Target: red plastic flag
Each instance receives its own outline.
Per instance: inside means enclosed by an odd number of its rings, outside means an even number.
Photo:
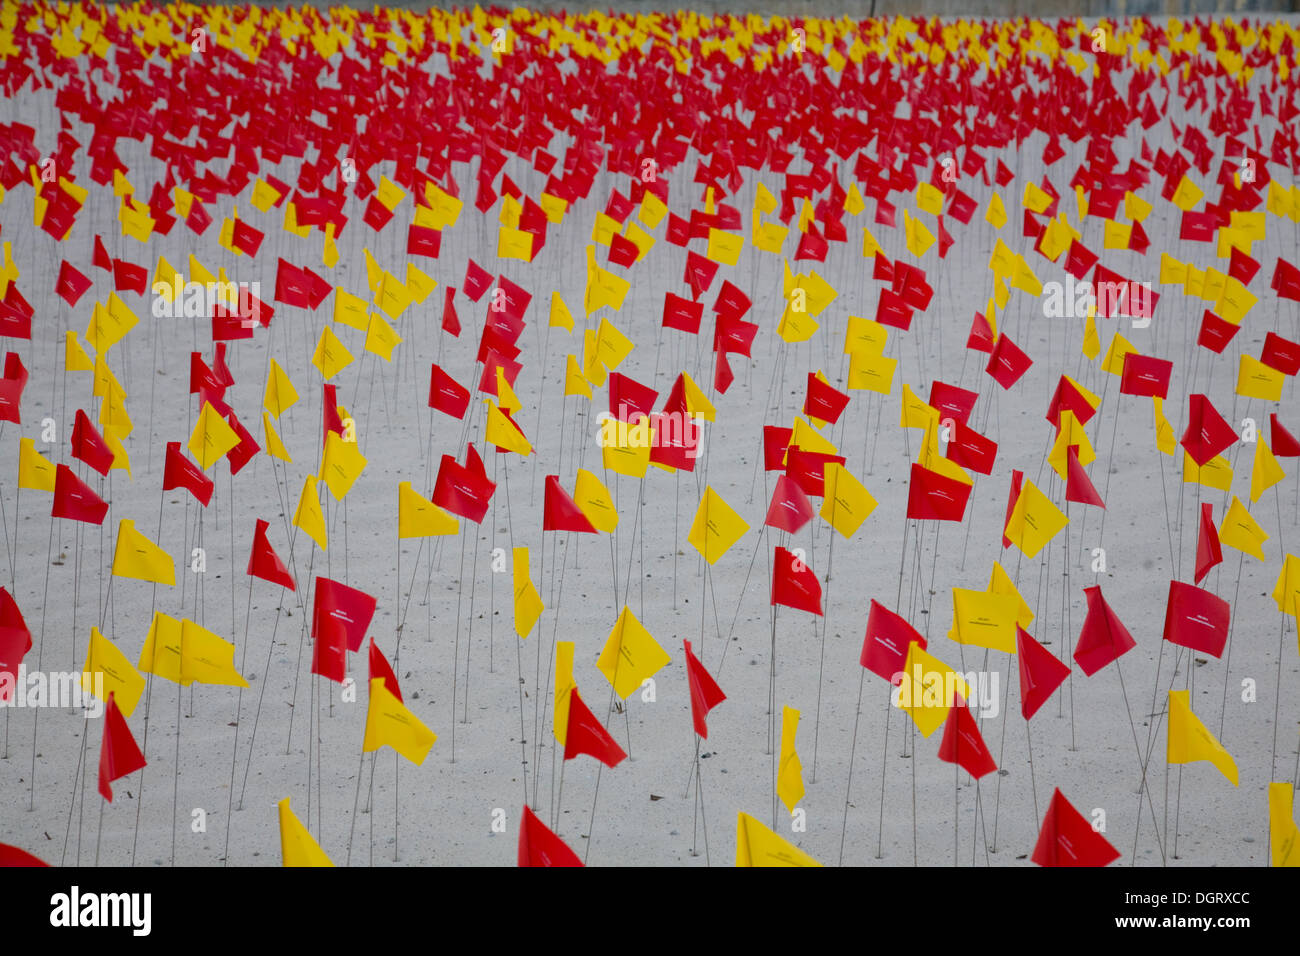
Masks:
[[[58,463],[56,467],[56,480],[52,511],[53,517],[82,521],[87,523],[102,524],[107,513],[108,505],[87,485],[83,482],[65,465]]]
[[[1046,814],[1031,858],[1034,863],[1043,867],[1066,866],[1105,866],[1119,858],[1120,854],[1065,798],[1060,790],[1056,788]]]
[[[1145,397],[1158,396],[1163,399],[1167,398],[1169,384],[1173,363],[1156,357],[1130,352],[1125,355],[1121,377],[1120,393]]]
[[[60,267],[60,271],[56,282],[55,291],[69,306],[75,307],[82,296],[93,284],[91,280],[66,262],[62,261]]]
[[[248,575],[257,577],[292,591],[295,587],[295,583],[286,566],[274,550],[266,536],[266,531],[270,523],[263,519],[257,519],[254,537],[247,570]]]
[[[693,334],[698,334],[703,310],[703,303],[675,295],[666,291],[662,322],[663,327],[675,329]]]
[[[473,260],[469,259],[467,265],[466,276],[463,285],[464,294],[474,303],[478,302],[491,286],[493,278],[492,274],[476,264]]]
[[[1221,354],[1239,330],[1239,326],[1222,319],[1208,309],[1204,311],[1197,341],[1198,345],[1212,351],[1217,354]]]
[[[822,616],[821,597],[821,588],[815,572],[794,553],[778,545],[774,554],[772,591],[770,604],[782,605]]]
[[[442,320],[442,329],[454,337],[458,337],[462,328],[456,311],[454,302],[456,291],[455,287],[448,286],[445,292]]]
[[[359,650],[376,608],[377,599],[357,589],[321,576],[317,576],[313,614],[312,635],[315,641],[328,622],[333,622],[342,628],[348,650],[354,652]]]
[[[1280,422],[1276,413],[1270,413],[1270,424],[1271,450],[1276,457],[1300,457],[1300,443]]]
[[[1135,640],[1104,599],[1099,585],[1084,589],[1088,609],[1073,657],[1086,676],[1092,675],[1136,646]]]
[[[543,531],[565,531],[583,533],[597,533],[597,530],[567,492],[562,488],[557,475],[547,475],[545,483]]]
[[[616,767],[627,755],[604,727],[597,720],[582,700],[576,687],[571,691],[564,759],[569,760],[583,754],[589,755],[611,768]]]
[[[330,433],[338,434],[341,439],[345,432],[339,411],[336,393],[337,386],[326,383],[323,387],[322,414],[323,423],[322,442],[322,448],[328,443],[328,437]]]
[[[640,417],[647,417],[653,413],[658,394],[656,390],[641,384],[629,377],[617,372],[610,372],[609,377],[609,411],[619,422],[628,422],[639,421]]]
[[[385,688],[397,698],[399,702],[404,702],[397,678],[385,656],[378,648],[372,635],[369,643],[368,674],[369,680],[383,679]]]
[[[914,462],[911,466],[909,486],[907,518],[917,520],[935,520],[962,521],[966,505],[972,486],[961,481],[929,470]]]
[[[1070,674],[1070,668],[1052,654],[1021,627],[1017,626],[1017,647],[1022,715],[1025,720],[1029,720],[1051,696]]]
[[[432,367],[428,406],[457,419],[463,419],[470,401],[470,392],[435,363]]]
[[[443,454],[432,498],[434,503],[448,511],[477,523],[481,523],[487,511],[496,486],[474,468],[460,465],[451,455]]]
[[[525,803],[521,820],[518,850],[518,867],[580,867],[584,865],[576,854],[533,813]]]
[[[1189,396],[1189,418],[1187,428],[1180,442],[1197,465],[1201,467],[1236,442],[1237,434],[1233,428],[1216,410],[1206,395],[1197,393]]]
[[[1170,581],[1163,636],[1169,642],[1220,658],[1227,642],[1230,620],[1229,603],[1208,591],[1182,582]]]
[[[1288,376],[1295,376],[1300,370],[1300,343],[1290,341],[1272,332],[1268,332],[1265,337],[1265,341],[1261,354],[1261,363]]]
[[[101,475],[107,475],[113,463],[115,455],[83,410],[78,409],[76,416],[72,440],[72,456],[84,462]]]
[[[700,737],[708,739],[707,716],[712,709],[727,698],[716,682],[693,653],[691,641],[684,641],[693,722],[695,731]]]
[[[806,398],[803,408],[803,413],[833,424],[837,423],[849,401],[849,396],[820,380],[815,373],[809,373]]]
[[[903,675],[910,643],[916,643],[921,651],[927,648],[926,639],[902,617],[872,599],[860,659],[861,666],[893,684],[900,683]]]
[[[779,475],[776,483],[764,524],[792,534],[797,534],[813,516],[814,510],[805,493],[795,480],[786,475]]]
[[[114,693],[110,691],[105,711],[105,722],[100,754],[98,790],[105,800],[112,802],[113,796],[111,785],[114,781],[146,766],[146,761],[134,739],[125,718],[116,704]]]
[[[314,633],[311,668],[311,673],[319,675],[340,684],[345,680],[347,672],[346,656],[347,652],[347,632],[343,624],[331,618],[326,618],[320,627],[319,633]]]
[[[950,418],[961,425],[965,425],[978,398],[979,393],[935,380],[931,386],[928,404],[939,412],[941,420]]]
[[[1022,488],[1023,475],[1021,471],[1013,469],[1008,501],[1004,521],[1004,531],[1002,539],[1004,549],[1010,546],[1011,540],[1005,533]]]
[[[239,438],[239,443],[226,454],[232,476],[238,474],[262,449],[253,437],[237,418],[233,411],[229,411],[225,417],[227,422]]]
[[[113,270],[113,261],[107,252],[100,236],[96,234],[94,242],[93,257],[92,259],[93,265],[111,273]]]
[[[971,327],[966,344],[966,348],[987,354],[992,354],[994,346],[994,336],[991,325],[983,314],[977,312],[973,318]]]
[[[945,457],[961,466],[986,475],[990,474],[994,465],[998,447],[997,443],[977,432],[967,425],[958,423],[954,422],[945,451]]]
[[[15,600],[6,588],[0,587],[0,702],[10,699],[17,685],[18,669],[27,653],[33,645],[30,633]]]
[[[1196,564],[1194,581],[1198,584],[1213,567],[1222,562],[1222,553],[1217,528],[1212,516],[1212,503],[1204,502],[1201,507],[1201,512],[1198,535]]]
[[[215,483],[200,468],[183,455],[180,442],[168,442],[166,446],[165,466],[163,484],[164,491],[182,487],[189,491],[200,504],[206,507],[210,502]]]
[[[1096,410],[1066,376],[1062,375],[1050,403],[1046,418],[1059,432],[1060,428],[1059,418],[1061,411],[1071,411],[1080,425],[1084,425],[1095,415]]]
[[[4,844],[0,844],[0,867],[48,867],[47,863],[19,848]]]
[[[977,779],[997,769],[996,765],[984,741],[968,705],[958,694],[948,713],[938,754],[940,760],[957,764]]]
[[[1032,360],[1010,340],[1005,333],[999,336],[990,355],[986,370],[1004,389],[1009,389],[1019,380],[1032,364]]]
[[[1078,459],[1078,445],[1070,445],[1067,451],[1067,475],[1066,498],[1068,502],[1080,503],[1098,506],[1104,509],[1105,505]]]

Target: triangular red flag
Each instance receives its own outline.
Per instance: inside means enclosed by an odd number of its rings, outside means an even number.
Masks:
[[[764,524],[795,535],[813,518],[814,511],[806,494],[795,480],[785,474],[778,476]]]
[[[726,699],[725,695],[712,677],[693,653],[691,641],[684,641],[693,722],[695,731],[700,737],[708,739],[707,716],[712,709]]]
[[[948,713],[938,754],[940,760],[958,765],[976,779],[998,769],[979,731],[978,726],[965,700],[958,694]]]
[[[433,502],[446,510],[480,524],[487,512],[496,485],[480,474],[478,468],[460,464],[450,455],[443,454],[432,498]]]
[[[209,504],[214,488],[214,482],[181,452],[181,442],[168,442],[166,446],[165,464],[163,486],[164,491],[182,487],[189,491],[199,503],[205,507]]]
[[[1029,720],[1067,678],[1071,669],[1052,654],[1017,624],[1017,647],[1022,715],[1025,720]]]
[[[916,643],[922,651],[928,646],[925,638],[918,632],[900,615],[891,611],[872,598],[860,660],[861,666],[893,684],[901,684],[910,643]]]
[[[397,678],[387,659],[378,648],[372,635],[369,645],[368,674],[370,680],[383,679],[385,688],[402,703],[403,699]]]
[[[55,517],[81,521],[98,525],[103,522],[108,510],[108,505],[66,465],[59,463],[56,467],[56,481],[51,515]]]
[[[1228,602],[1208,591],[1182,582],[1170,581],[1163,636],[1166,641],[1220,658],[1227,643],[1230,621],[1230,608]]]
[[[1105,504],[1096,490],[1078,458],[1078,445],[1070,445],[1067,451],[1067,476],[1066,501],[1093,505],[1105,508]]]
[[[1011,545],[1011,540],[1006,534],[1006,529],[1009,523],[1022,488],[1023,475],[1021,471],[1012,469],[1012,477],[1004,522],[1004,530],[1002,540],[1004,550]]]
[[[116,704],[114,692],[110,691],[105,710],[105,722],[100,754],[98,790],[105,800],[112,802],[113,796],[111,784],[118,779],[146,766],[146,761],[134,739],[125,718]]]
[[[107,475],[115,459],[115,455],[99,432],[90,421],[84,411],[79,409],[76,414],[72,440],[72,456],[86,463],[102,476]]]
[[[347,650],[354,652],[359,650],[376,608],[377,599],[357,589],[318,575],[316,581],[312,628],[313,641],[319,635],[327,622],[333,622],[342,627],[346,640]]]
[[[814,571],[792,551],[777,545],[773,562],[773,579],[770,603],[822,615],[821,598],[821,586]]]
[[[266,531],[269,526],[269,521],[257,518],[254,537],[247,570],[248,575],[257,577],[291,590],[295,590],[295,583],[286,566],[274,550],[266,536]]]
[[[1060,790],[1056,788],[1046,814],[1031,858],[1034,863],[1043,867],[1066,866],[1105,866],[1121,855],[1065,798]]]
[[[604,727],[600,724],[582,700],[578,691],[575,687],[570,694],[570,699],[564,759],[569,760],[583,754],[589,755],[611,768],[616,767],[627,755]]]
[[[1098,585],[1084,588],[1088,610],[1073,656],[1075,661],[1087,676],[1092,675],[1136,646],[1134,639],[1106,602]]]
[[[548,474],[545,481],[543,531],[566,531],[582,533],[597,533],[597,530],[578,506],[560,484],[558,476]]]
[[[525,803],[521,820],[518,850],[518,867],[580,867],[584,865],[577,855],[555,834],[545,826]]]
[[[62,260],[54,291],[71,307],[75,307],[80,298],[93,285],[92,280],[81,273],[65,261]]]
[[[94,266],[101,268],[111,273],[113,270],[113,260],[109,255],[104,245],[100,236],[96,235],[94,241],[93,256],[92,261]]]
[[[1194,582],[1198,584],[1213,567],[1222,562],[1222,553],[1217,528],[1212,516],[1213,508],[1210,502],[1202,502],[1197,545],[1197,553]]]
[[[19,848],[4,844],[0,844],[0,868],[9,867],[45,867],[49,865],[33,855]]]
[[[1271,449],[1274,455],[1278,457],[1300,457],[1300,443],[1279,421],[1276,413],[1270,413],[1270,427]]]
[[[5,675],[8,679],[0,679],[0,702],[9,699],[17,688],[18,669],[27,653],[33,646],[32,638],[16,602],[7,589],[0,587],[0,675]]]
[[[1217,411],[1207,396],[1198,393],[1189,396],[1189,418],[1187,428],[1180,442],[1197,465],[1201,467],[1237,441],[1237,432]]]

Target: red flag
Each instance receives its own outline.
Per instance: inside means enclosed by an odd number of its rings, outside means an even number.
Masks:
[[[567,492],[562,488],[557,475],[547,475],[545,483],[543,531],[565,531],[583,533],[597,533],[597,530]]]
[[[1004,389],[1009,389],[1019,380],[1032,364],[1032,360],[1003,333],[998,338],[992,350],[986,370]]]
[[[763,429],[764,471],[784,470],[787,449],[793,432],[792,428],[764,425]]]
[[[978,398],[978,393],[935,380],[930,387],[929,404],[939,412],[941,420],[945,418],[951,418],[959,424],[965,425]]]
[[[442,328],[454,337],[458,337],[461,330],[461,325],[455,308],[454,301],[456,291],[455,287],[447,287],[444,299],[444,307],[442,319]]]
[[[67,465],[56,464],[56,484],[51,515],[55,517],[81,521],[98,525],[102,523],[107,513],[108,505],[87,485],[78,478]]]
[[[1239,326],[1222,319],[1208,309],[1204,311],[1197,341],[1198,345],[1216,353],[1220,355],[1239,330]]]
[[[804,491],[795,480],[784,474],[778,476],[764,524],[792,534],[796,534],[813,517],[814,511]]]
[[[324,384],[323,389],[322,414],[323,418],[322,448],[327,443],[329,434],[333,433],[339,435],[341,439],[345,432],[339,412],[336,394],[337,386],[330,384]]]
[[[111,273],[113,270],[113,261],[109,255],[99,235],[95,235],[93,254],[92,262],[94,266],[101,268]]]
[[[347,671],[346,657],[347,651],[347,633],[343,624],[331,618],[326,618],[322,623],[318,634],[314,633],[311,668],[311,673],[319,675],[340,684],[345,680]]]
[[[1300,442],[1287,429],[1282,426],[1275,413],[1270,413],[1270,424],[1271,449],[1276,457],[1300,457]]]
[[[916,643],[921,651],[927,648],[927,641],[902,616],[890,611],[872,598],[860,660],[860,665],[893,684],[901,683],[910,643]]]
[[[463,419],[468,407],[471,396],[469,390],[460,384],[435,363],[432,367],[428,406],[457,419]]]
[[[684,641],[693,722],[695,731],[701,737],[707,739],[708,731],[706,722],[709,712],[727,698],[716,682],[693,653],[690,641]]]
[[[1125,354],[1121,376],[1120,393],[1145,397],[1158,396],[1163,399],[1167,398],[1169,383],[1173,362],[1152,356],[1141,355],[1135,352]]]
[[[383,679],[385,688],[401,702],[404,702],[397,678],[385,656],[378,648],[372,635],[369,645],[369,680]]]
[[[472,302],[477,303],[491,286],[493,277],[491,273],[476,264],[473,260],[469,259],[467,265],[466,276],[463,285],[463,291]]]
[[[977,779],[997,769],[996,765],[984,741],[968,705],[958,694],[948,713],[938,754],[940,760],[957,764]]]
[[[777,545],[774,556],[772,592],[770,604],[781,605],[822,615],[820,583],[812,569],[808,566],[793,552]]]
[[[1169,642],[1220,658],[1227,642],[1230,619],[1230,604],[1213,593],[1182,582],[1170,581],[1163,636]]]
[[[803,408],[803,413],[833,424],[837,423],[849,401],[849,396],[817,378],[816,373],[809,373],[806,398]]]
[[[1078,445],[1070,445],[1067,451],[1067,477],[1066,498],[1068,502],[1080,503],[1098,506],[1104,509],[1105,505],[1089,478],[1078,458]]]
[[[533,813],[525,803],[521,820],[518,850],[518,867],[580,867],[584,865],[576,854]]]
[[[312,629],[313,641],[319,635],[327,622],[333,622],[342,627],[348,650],[355,652],[359,650],[376,608],[377,599],[357,589],[318,575],[316,579],[316,585]]]
[[[1265,341],[1261,354],[1261,362],[1269,367],[1289,376],[1295,376],[1300,370],[1300,343],[1293,342],[1282,337],[1273,332],[1268,332],[1265,337]]]
[[[0,867],[48,867],[47,863],[19,848],[0,843]]]
[[[295,583],[286,566],[276,553],[267,538],[266,531],[270,523],[263,519],[257,519],[254,537],[247,570],[248,575],[257,577],[290,590],[295,590]]]
[[[277,261],[277,269],[274,300],[291,306],[305,309],[311,307],[311,283],[305,272],[280,257]]]
[[[966,424],[958,423],[954,420],[950,438],[945,449],[945,457],[959,465],[986,475],[991,473],[995,460],[998,447],[997,443],[980,434]]]
[[[0,381],[0,421],[10,421],[21,426],[21,401],[22,393],[28,380],[28,372],[23,366],[17,352],[10,352],[5,355],[4,376]]]
[[[10,697],[5,688],[16,688],[18,677],[18,669],[24,657],[33,645],[30,633],[15,600],[6,588],[0,586],[0,675],[8,674],[8,680],[0,680],[0,702]]]
[[[1066,377],[1062,375],[1050,403],[1046,418],[1059,432],[1060,428],[1059,416],[1061,411],[1071,411],[1080,425],[1084,425],[1095,415],[1096,410]]]
[[[961,481],[929,470],[917,463],[912,463],[910,474],[907,515],[908,519],[962,521],[966,505],[972,486]]]
[[[1013,469],[1009,495],[1004,522],[1003,545],[1004,549],[1010,546],[1011,541],[1005,532],[1008,525],[1021,491],[1023,476],[1021,471]]]
[[[223,396],[227,386],[220,376],[202,360],[202,352],[191,352],[190,375],[190,394],[200,393],[205,389],[215,393],[219,397]]]
[[[148,291],[148,271],[143,267],[118,259],[113,259],[114,286],[116,291],[132,291],[140,295],[145,295]]]
[[[443,454],[432,498],[434,503],[448,511],[477,523],[481,523],[486,513],[496,486],[476,470],[459,464],[451,455]]]
[[[670,292],[666,292],[662,320],[663,327],[676,329],[693,334],[698,334],[702,317],[703,303],[675,295]]]
[[[134,739],[125,718],[116,704],[114,692],[110,691],[105,711],[105,723],[101,747],[98,790],[105,800],[112,802],[113,796],[111,785],[114,781],[146,766],[146,761]]]
[[[1222,562],[1222,554],[1217,529],[1212,516],[1212,503],[1204,502],[1201,506],[1201,512],[1197,545],[1197,555],[1194,581],[1198,584],[1213,567]]]
[[[627,755],[604,727],[597,720],[582,700],[578,691],[576,687],[571,691],[564,758],[569,760],[583,754],[589,755],[611,768],[616,767]]]
[[[257,454],[261,450],[260,446],[238,419],[233,411],[229,411],[225,417],[227,422],[239,438],[239,443],[226,454],[232,476],[239,473]]]
[[[1030,720],[1069,675],[1071,669],[1057,658],[1018,625],[1017,630],[1017,647],[1022,715],[1025,720]]]
[[[1187,428],[1180,443],[1200,468],[1237,441],[1237,433],[1229,423],[1223,419],[1206,396],[1200,393],[1189,396],[1189,418]]]
[[[165,466],[163,484],[164,491],[182,487],[189,491],[200,504],[206,507],[210,502],[214,487],[214,482],[181,452],[180,442],[168,442],[166,446]]]
[[[983,314],[977,312],[973,319],[971,329],[966,344],[966,348],[988,354],[993,353],[994,343],[994,337],[991,325]]]
[[[418,255],[433,258],[438,258],[440,251],[441,230],[416,225],[412,224],[408,229],[407,255]]]
[[[91,280],[66,262],[62,260],[58,277],[56,282],[55,291],[69,306],[74,307],[82,296],[93,284]]]
[[[236,219],[233,224],[231,239],[231,246],[237,250],[251,257],[256,256],[264,237],[264,233],[258,230],[245,220]]]
[[[635,422],[652,414],[658,395],[658,391],[639,383],[627,376],[617,372],[610,372],[609,377],[609,411],[619,422]]]
[[[717,393],[725,395],[734,380],[734,373],[731,368],[726,351],[722,350],[716,352],[716,365],[714,379],[714,388]]]
[[[806,494],[820,496],[824,496],[824,466],[832,462],[843,465],[847,462],[843,456],[838,456],[825,453],[807,452],[795,446],[790,446],[787,451],[786,460],[786,475],[796,482]]]
[[[84,411],[79,409],[76,416],[72,440],[72,456],[86,463],[102,476],[108,474],[115,457],[102,436],[90,421]]]
[[[1105,866],[1121,855],[1065,798],[1060,790],[1056,788],[1046,814],[1031,858],[1034,863],[1043,867],[1066,866]]]
[[[1088,609],[1073,657],[1086,676],[1092,675],[1136,646],[1135,640],[1104,599],[1099,585],[1084,588]]]

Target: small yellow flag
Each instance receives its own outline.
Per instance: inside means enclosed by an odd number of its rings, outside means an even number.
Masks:
[[[624,701],[671,660],[669,656],[625,605],[597,661],[597,667],[614,688],[615,694]]]
[[[303,489],[298,502],[293,523],[315,541],[322,551],[327,550],[327,530],[319,499],[316,476],[308,475],[305,480]]]
[[[1268,790],[1271,857],[1271,865],[1275,867],[1300,867],[1300,829],[1295,821],[1293,808],[1294,792],[1292,783],[1271,782]]]
[[[1261,561],[1266,560],[1262,545],[1270,537],[1254,519],[1239,499],[1234,495],[1230,506],[1224,517],[1218,532],[1220,543],[1251,555]]]
[[[267,454],[287,463],[292,463],[292,459],[272,423],[270,414],[264,410],[262,415]]]
[[[353,357],[333,332],[329,325],[323,328],[311,364],[319,370],[325,381],[329,381],[351,362]]]
[[[877,502],[867,489],[843,466],[835,462],[827,462],[824,467],[824,496],[819,515],[845,538],[851,538],[865,520],[875,509]]]
[[[488,442],[498,447],[526,457],[532,453],[532,446],[522,433],[489,398],[483,401],[488,408],[485,436]]]
[[[573,499],[584,515],[599,531],[610,533],[618,527],[619,517],[608,488],[591,472],[580,468],[577,472]]]
[[[1188,690],[1177,691],[1171,690],[1168,697],[1169,706],[1167,752],[1167,762],[1171,764],[1183,764],[1201,761],[1209,761],[1236,787],[1239,782],[1237,766],[1231,755],[1208,730],[1190,708]]]
[[[1300,559],[1291,554],[1286,554],[1272,596],[1279,612],[1300,619]]]
[[[278,806],[282,856],[282,867],[330,867],[334,866],[307,829],[293,813],[290,807],[290,799],[287,797],[279,801]]]
[[[425,725],[386,687],[384,679],[380,677],[370,680],[370,698],[363,744],[363,753],[373,752],[384,746],[388,746],[413,763],[421,765],[438,737]]]
[[[777,795],[791,814],[806,792],[802,777],[802,766],[796,750],[796,737],[800,714],[798,710],[785,705],[783,712],[780,750],[777,781]]]
[[[554,291],[552,297],[549,326],[562,328],[569,332],[573,330],[574,322],[571,312],[561,298],[558,291]]]
[[[297,402],[298,394],[287,374],[275,359],[271,357],[264,397],[264,408],[278,419],[287,409]]]
[[[576,356],[570,353],[567,357],[564,393],[565,397],[572,395],[579,395],[591,400],[592,396],[591,388],[583,375]]]
[[[1183,483],[1196,483],[1217,490],[1227,491],[1231,489],[1233,476],[1233,468],[1226,457],[1219,455],[1209,461],[1203,466],[1198,467],[1192,457],[1184,451]]]
[[[27,489],[51,492],[55,491],[56,467],[37,450],[33,439],[28,437],[20,437],[18,487]]]
[[[570,641],[557,641],[556,646],[556,661],[555,665],[553,735],[559,744],[564,745],[567,741],[567,727],[571,692],[577,687],[573,674],[573,663],[575,643]]]
[[[399,538],[409,538],[448,535],[455,535],[458,531],[458,523],[456,518],[414,490],[409,481],[401,481],[398,486],[398,530]]]
[[[68,330],[65,334],[65,371],[90,371],[94,370],[94,365],[88,354],[80,343],[74,330]]]
[[[970,689],[958,673],[942,661],[922,649],[914,641],[910,643],[895,704],[909,714],[924,737],[928,737],[944,723],[958,693],[965,700],[970,700]]]
[[[1014,654],[1016,650],[1016,630],[1020,609],[1020,596],[991,592],[952,588],[954,613],[953,624],[947,636],[957,643],[977,646]]]
[[[740,811],[738,815],[737,834],[736,867],[819,867],[823,865],[775,833],[752,816]]]
[[[319,478],[324,481],[336,501],[342,501],[367,464],[367,459],[360,453],[357,441],[346,441],[336,432],[331,431],[328,434]]]
[[[1275,486],[1285,478],[1285,473],[1261,434],[1257,438],[1251,477],[1250,496],[1252,503],[1256,503],[1265,491]]]
[[[687,539],[703,556],[710,565],[714,564],[750,527],[711,486],[707,486],[699,504]]]
[[[1026,479],[1014,507],[1005,534],[1027,557],[1034,558],[1042,549],[1068,522],[1066,515],[1042,492],[1031,482]]]
[[[110,693],[114,694],[115,702],[125,716],[131,716],[146,686],[146,680],[112,642],[102,635],[97,627],[92,626],[90,639],[81,681],[82,689],[89,693],[96,693],[98,681],[103,694],[95,694],[105,701]]]
[[[540,617],[544,609],[544,605],[530,577],[530,565],[528,549],[524,547],[515,547],[513,551],[513,566],[514,618],[516,633],[522,639],[526,639]]]
[[[1266,365],[1248,354],[1241,354],[1235,391],[1237,395],[1247,398],[1257,398],[1267,402],[1280,402],[1285,378],[1283,373]]]
[[[1034,619],[1034,613],[1016,587],[1010,576],[1006,572],[998,561],[994,561],[987,590],[990,593],[1014,597],[1018,605],[1016,623],[1026,629]]]
[[[120,519],[112,570],[113,575],[175,586],[175,565],[171,557],[160,547],[135,529],[133,520]]]

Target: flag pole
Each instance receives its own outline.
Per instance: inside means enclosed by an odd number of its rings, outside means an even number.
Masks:
[[[843,851],[847,826],[848,811],[851,794],[853,765],[856,749],[856,743],[860,718],[862,697],[865,678],[865,668],[859,667],[859,674],[860,678],[851,744],[846,787],[846,794],[842,826],[838,865],[843,866]],[[882,771],[882,784],[884,775]]]
[[[223,866],[228,865],[230,832],[232,828],[233,816],[234,787],[237,762],[239,728],[242,711],[242,685],[238,690],[237,697],[230,783],[228,797],[225,843],[223,853]],[[243,644],[241,654],[240,673],[244,675],[249,637],[249,621],[253,588],[253,576],[249,574],[248,598],[246,609]],[[232,544],[232,567],[234,562],[234,553]],[[262,681],[264,687],[266,682],[264,673]],[[232,521],[232,540],[233,538],[233,519]],[[232,593],[235,588],[232,583]]]

